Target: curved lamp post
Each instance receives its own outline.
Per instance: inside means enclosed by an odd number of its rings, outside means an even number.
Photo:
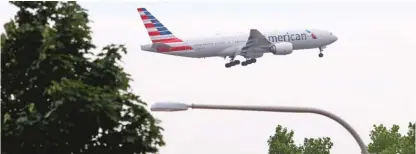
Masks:
[[[179,111],[184,111],[190,108],[195,109],[204,109],[227,110],[232,110],[253,111],[276,112],[280,112],[303,113],[310,113],[322,115],[331,119],[337,122],[342,125],[346,129],[347,129],[354,138],[358,144],[363,154],[370,154],[367,149],[363,141],[355,130],[345,121],[336,115],[324,110],[315,108],[301,107],[294,107],[272,106],[256,106],[234,105],[218,105],[196,104],[192,104],[190,105],[182,103],[176,102],[159,102],[151,105],[151,111],[162,111],[166,112]]]

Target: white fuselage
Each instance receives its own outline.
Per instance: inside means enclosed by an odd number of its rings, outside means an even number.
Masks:
[[[197,58],[214,57],[224,57],[233,56],[237,51],[242,48],[238,48],[244,46],[248,40],[249,34],[242,34],[234,36],[219,36],[208,38],[199,39],[187,40],[182,43],[175,43],[171,46],[176,46],[187,45],[192,47],[192,49],[179,51],[165,52],[158,52],[155,48],[151,48],[152,44],[143,45],[141,46],[142,50],[147,51],[178,56],[187,57]],[[290,42],[293,46],[293,50],[297,50],[317,48],[324,47],[336,41],[337,37],[330,32],[322,30],[313,29],[308,31],[302,30],[295,30],[278,32],[264,33],[264,35],[270,42],[275,44],[283,42]]]

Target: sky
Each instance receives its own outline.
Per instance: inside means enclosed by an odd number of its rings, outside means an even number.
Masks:
[[[149,104],[159,101],[174,101],[186,103],[205,104],[296,106],[321,108],[336,114],[351,124],[367,145],[370,141],[369,135],[373,124],[400,125],[403,133],[407,131],[408,122],[415,121],[416,115],[413,111],[416,107],[416,77],[415,66],[416,18],[415,1],[253,1],[167,1],[148,1],[142,2],[122,1],[80,1],[83,7],[89,10],[92,23],[94,43],[101,47],[111,43],[126,44],[129,53],[123,57],[123,65],[134,80],[131,84],[133,91]],[[335,154],[360,153],[359,147],[351,135],[341,126],[332,120],[319,115],[257,112],[200,110],[192,110],[184,112],[160,113],[151,113],[162,121],[163,133],[167,145],[159,149],[161,154],[188,154],[235,153],[242,154],[267,153],[268,149],[267,140],[279,124],[295,131],[295,141],[300,144],[305,137],[331,137],[334,144],[331,152]],[[338,41],[328,46],[324,51],[325,58],[318,58],[319,49],[295,51],[290,55],[284,56],[265,55],[254,64],[244,67],[224,68],[226,61],[221,58],[193,59],[146,52],[140,50],[140,45],[151,43],[136,8],[145,7],[172,32],[181,39],[208,37],[220,34],[248,33],[251,28],[255,28],[262,32],[303,28],[315,28],[331,31],[338,37]],[[0,22],[5,24],[14,14],[17,9],[3,1],[0,5]]]

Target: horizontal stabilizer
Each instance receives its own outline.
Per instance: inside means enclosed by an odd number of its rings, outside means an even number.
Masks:
[[[153,43],[151,48],[157,49],[160,48],[171,48],[171,46],[167,44],[163,43],[162,43],[156,42],[158,43]]]

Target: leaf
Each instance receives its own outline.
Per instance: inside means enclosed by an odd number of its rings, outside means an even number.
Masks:
[[[9,113],[5,113],[3,117],[4,117],[3,122],[3,124],[7,122],[7,121],[11,119],[11,115]]]
[[[29,113],[33,113],[35,109],[35,104],[34,103],[30,103],[28,107]]]
[[[26,117],[19,117],[16,121],[17,124],[24,124],[28,122],[28,118]]]

